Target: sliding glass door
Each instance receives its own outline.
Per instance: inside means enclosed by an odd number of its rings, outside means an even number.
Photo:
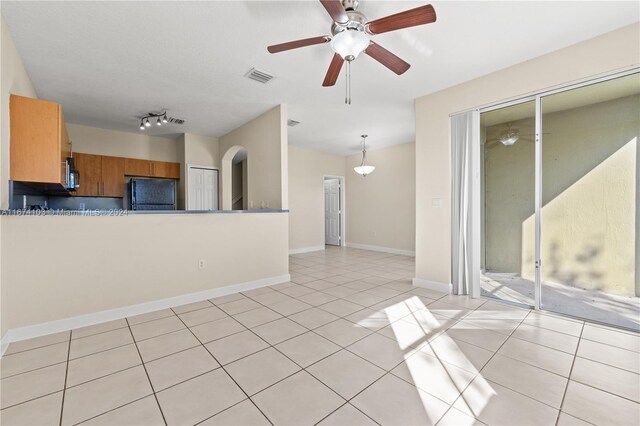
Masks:
[[[528,306],[534,306],[535,276],[534,272],[535,234],[534,218],[535,156],[535,100],[481,113],[481,227],[481,295],[510,303]]]
[[[640,292],[638,272],[639,216],[638,207],[639,175],[640,167],[638,145],[640,134],[640,74],[631,75],[541,97],[543,135],[542,139],[541,268],[541,309],[638,330],[640,326]]]
[[[481,158],[480,162],[481,208],[480,286],[482,295],[513,303],[640,331],[640,214],[638,210],[640,199],[640,77],[638,72],[565,89],[552,91],[500,106],[481,109]]]

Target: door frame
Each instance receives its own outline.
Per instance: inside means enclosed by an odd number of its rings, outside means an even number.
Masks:
[[[535,161],[534,168],[535,172],[534,181],[535,239],[534,263],[535,269],[534,294],[534,304],[531,308],[541,310],[541,277],[542,267],[541,258],[542,226],[541,222],[542,210],[542,163],[543,133],[542,98],[555,94],[635,74],[640,72],[640,67],[633,67],[625,70],[614,72],[586,79],[580,82],[561,85],[551,89],[536,91],[529,95],[515,98],[505,101],[474,108],[479,114],[528,102],[535,101]],[[473,230],[474,235],[480,236],[480,229],[482,225],[480,219],[480,197],[473,197],[472,205],[473,224],[479,227]],[[472,175],[479,178],[481,167],[479,155],[472,160]],[[475,264],[480,265],[480,238],[474,241],[473,253]],[[471,292],[472,297],[480,297],[480,280],[474,275]],[[478,120],[476,132],[480,134],[480,120]],[[480,137],[476,142],[480,145]]]
[[[322,184],[322,203],[323,207],[322,212],[322,230],[323,246],[326,245],[325,232],[326,232],[325,225],[325,201],[324,182],[328,179],[338,179],[340,187],[340,211],[339,215],[340,221],[340,225],[339,229],[340,235],[340,247],[346,247],[346,241],[345,234],[346,226],[345,222],[346,214],[345,194],[346,190],[345,185],[345,177],[336,175],[323,175]]]
[[[220,173],[220,168],[217,166],[205,166],[189,163],[185,165],[184,188],[184,195],[185,211],[189,211],[188,207],[189,187],[189,170],[193,168],[193,169],[197,169],[216,170],[218,173],[218,186],[217,190],[218,200],[218,209],[220,210],[221,197]]]

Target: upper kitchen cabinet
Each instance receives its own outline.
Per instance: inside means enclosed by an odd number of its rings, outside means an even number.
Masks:
[[[73,153],[74,165],[80,176],[79,185],[74,194],[77,196],[99,196],[102,179],[102,157],[98,155],[78,153]]]
[[[15,95],[10,95],[10,179],[17,181],[58,184],[67,186],[66,159],[70,156],[71,148],[64,121],[63,111],[59,104]]]
[[[129,176],[148,177],[152,176],[151,173],[151,161],[147,160],[126,158],[125,161],[125,175]]]
[[[176,163],[156,161],[152,161],[152,177],[179,179],[180,177],[180,164]]]
[[[152,177],[161,178],[180,179],[180,163],[175,163],[149,160],[133,159],[127,158],[125,161],[125,175],[129,176],[144,177]]]
[[[124,183],[125,169],[125,158],[116,157],[102,156],[101,160],[102,170],[102,188],[101,195],[107,197],[123,197],[125,187]]]
[[[75,166],[80,176],[80,184],[75,193],[76,196],[109,197],[124,197],[124,192],[125,158],[104,156],[90,154],[76,153],[74,155]]]

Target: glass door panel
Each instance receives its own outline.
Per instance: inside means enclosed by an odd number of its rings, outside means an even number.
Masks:
[[[640,182],[640,153],[637,148],[640,135],[640,75],[635,74],[542,97],[542,132],[541,283],[541,309],[632,329],[640,330],[640,286],[637,268],[639,263],[638,251],[640,222],[638,210]]]
[[[480,117],[481,125],[481,250],[481,295],[516,304],[534,306],[535,270],[535,205],[534,201],[535,171],[535,101],[530,101],[482,113]]]

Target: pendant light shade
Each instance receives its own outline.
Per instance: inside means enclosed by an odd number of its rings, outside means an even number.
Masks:
[[[362,141],[363,149],[362,154],[363,152],[361,164],[358,166],[354,167],[354,171],[358,174],[362,175],[364,177],[371,173],[375,170],[375,166],[370,165],[368,162],[366,152],[366,137],[369,135],[360,135],[363,139]]]

